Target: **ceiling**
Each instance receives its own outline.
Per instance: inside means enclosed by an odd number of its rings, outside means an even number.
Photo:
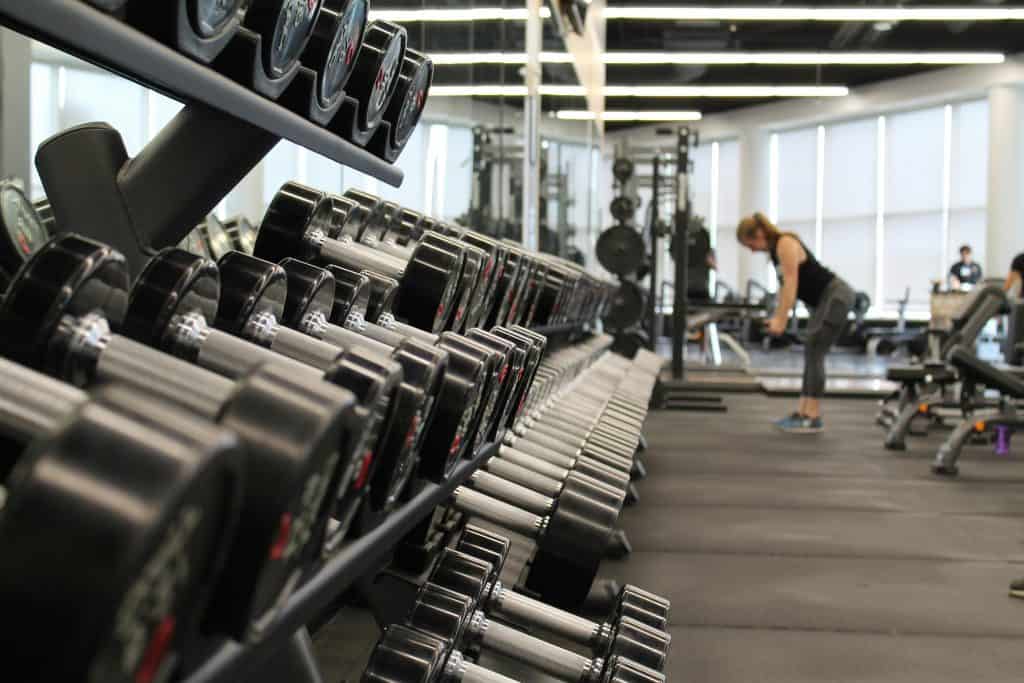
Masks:
[[[656,21],[608,20],[606,49],[638,51],[990,51],[1013,53],[1024,50],[1024,24],[1020,22],[902,22],[887,26],[868,23],[786,22]],[[755,85],[836,85],[857,86],[943,67],[922,65],[834,66],[717,65],[607,65],[608,85]],[[524,23],[520,21],[481,21],[473,22],[409,22],[410,44],[429,52],[525,51]],[[666,0],[608,0],[608,6],[767,6],[908,7],[943,6],[1010,7],[999,0],[972,3],[863,1],[831,2],[670,2]],[[607,109],[696,109],[707,114],[758,104],[767,100],[744,98],[658,98],[640,103],[636,99],[608,98]],[[450,85],[487,84],[521,85],[520,66],[478,65],[469,66],[447,65],[436,67],[435,83]],[[374,0],[373,9],[451,8],[494,7],[523,8],[524,0]],[[577,79],[570,64],[544,64],[544,83],[576,85]],[[545,110],[585,109],[582,98],[545,97],[542,104]],[[565,51],[551,21],[545,21],[544,50]]]

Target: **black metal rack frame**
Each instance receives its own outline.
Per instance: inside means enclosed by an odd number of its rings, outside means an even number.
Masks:
[[[186,103],[185,108],[133,159],[129,159],[119,134],[107,125],[86,125],[65,132],[42,144],[35,160],[58,225],[107,242],[125,254],[129,268],[136,274],[153,250],[178,243],[283,138],[398,187],[404,178],[401,171],[334,133],[167,46],[80,0],[0,0],[0,23]]]
[[[452,492],[497,451],[498,444],[485,444],[474,457],[461,463],[450,478],[441,484],[427,484],[415,497],[387,516],[382,524],[372,531],[348,543],[300,588],[296,592],[260,642],[250,645],[242,645],[232,642],[226,643],[198,669],[185,679],[186,683],[233,683],[250,678],[279,649],[286,645],[297,631],[337,598],[359,578],[378,567],[402,537],[450,496]]]

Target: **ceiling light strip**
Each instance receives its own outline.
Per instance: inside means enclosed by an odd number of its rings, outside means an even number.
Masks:
[[[702,113],[695,111],[606,111],[601,115],[604,122],[651,121],[699,121]],[[555,113],[555,118],[563,120],[576,120],[591,121],[596,119],[594,112],[583,110],[560,110]]]
[[[813,21],[826,22],[933,21],[953,22],[970,21],[1024,21],[1024,8],[980,7],[799,7],[650,7],[613,6],[605,8],[604,17],[609,20],[659,20],[694,21]]]
[[[604,64],[617,65],[877,65],[927,65],[998,64],[1006,61],[1002,53],[986,52],[739,52],[630,52],[615,51],[603,53]],[[489,64],[521,65],[526,63],[526,53],[504,52],[435,53],[430,55],[435,65],[466,65]],[[545,63],[573,63],[569,53],[543,52],[540,60]]]
[[[949,22],[1024,21],[1024,8],[1016,7],[818,7],[648,7],[612,6],[605,8],[604,15],[607,20],[696,21],[808,21],[827,22],[926,21]],[[400,22],[526,21],[527,9],[491,7],[457,9],[437,8],[372,10],[369,18]],[[550,13],[546,6],[541,9],[541,17],[550,18]]]
[[[705,85],[695,86],[622,86],[610,85],[604,87],[604,93],[607,97],[724,98],[816,97],[841,97],[850,94],[847,86],[792,86],[788,85],[724,86]],[[527,87],[516,85],[433,85],[430,92],[431,97],[476,96],[497,96],[520,97],[526,95]],[[541,85],[541,95],[567,97],[584,97],[585,89],[581,86]]]

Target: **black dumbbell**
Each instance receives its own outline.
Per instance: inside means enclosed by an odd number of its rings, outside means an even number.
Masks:
[[[441,332],[450,315],[462,266],[462,254],[456,255],[449,249],[421,242],[413,257],[406,261],[379,252],[360,244],[342,232],[348,213],[356,204],[295,183],[286,183],[271,202],[259,229],[254,255],[275,262],[290,256],[319,265],[337,265],[358,271],[367,270],[393,278],[400,283],[394,311],[396,318],[415,327],[432,332]]]
[[[503,240],[502,244],[506,250],[506,257],[505,266],[497,280],[494,291],[494,303],[487,317],[487,321],[484,327],[488,329],[497,326],[506,324],[509,319],[509,312],[521,291],[520,285],[528,275],[530,265],[526,252],[516,244]]]
[[[414,130],[420,119],[433,78],[433,62],[425,55],[411,48],[406,50],[399,74],[395,91],[382,119],[389,124],[386,136],[381,133],[376,134],[367,147],[371,151],[390,163],[396,161],[411,137]]]
[[[427,683],[515,683],[515,680],[471,662],[452,643],[414,628],[398,624],[394,624],[387,627],[375,646],[361,679],[362,683],[406,683],[412,681]]]
[[[249,6],[244,21],[244,26],[261,35],[262,63],[267,78],[274,80],[283,78],[293,71],[313,34],[321,8],[322,0],[249,0]]]
[[[5,645],[5,668],[14,680],[81,680],[129,683],[164,678],[176,668],[181,653],[190,648],[236,530],[243,477],[241,450],[234,434],[136,391],[110,384],[92,395],[12,362],[0,359],[0,431],[6,458],[0,481],[0,541],[5,559],[0,564],[0,600],[5,604],[0,636]],[[64,637],[53,639],[54,622],[62,625]]]
[[[432,417],[424,412],[428,406],[430,384],[416,383],[416,377],[405,379],[400,358],[396,359],[365,351],[365,347],[343,348],[282,325],[285,306],[289,296],[295,301],[316,298],[319,302],[311,305],[319,311],[330,307],[335,297],[325,278],[315,276],[311,278],[291,277],[281,266],[233,250],[218,262],[222,285],[216,325],[220,329],[282,354],[326,371],[341,354],[357,355],[369,360],[377,359],[383,367],[397,367],[403,378],[388,408],[387,422],[376,448],[375,471],[386,479],[385,489],[390,492],[406,482],[416,456],[419,428]],[[418,356],[410,356],[404,360],[418,365],[422,362]]]
[[[487,652],[499,654],[532,667],[560,680],[583,683],[601,683],[607,680],[619,662],[628,661],[633,666],[643,666],[625,657],[616,654],[608,658],[589,658],[490,619],[477,606],[474,598],[429,582],[422,586],[407,619],[408,625],[464,649],[481,649]],[[638,634],[651,630],[638,623],[630,624]],[[664,676],[651,669],[651,679],[664,681]]]
[[[317,72],[316,95],[322,108],[329,109],[342,96],[359,54],[367,24],[369,6],[367,0],[323,0],[323,4],[311,37],[301,57],[302,64]]]
[[[70,233],[53,238],[19,271],[0,308],[0,320],[9,332],[0,343],[3,355],[81,386],[110,380],[129,383],[225,425],[239,434],[246,449],[247,484],[243,501],[244,533],[226,563],[233,580],[240,582],[230,591],[216,592],[209,628],[256,638],[303,573],[322,537],[328,511],[327,492],[350,462],[349,440],[364,427],[355,421],[353,393],[320,381],[317,373],[297,364],[293,367],[254,364],[238,375],[245,379],[237,385],[110,331],[142,306],[137,295],[129,305],[123,256],[106,246]],[[152,317],[174,326],[175,306],[190,302],[171,297],[158,303],[151,296],[154,290],[144,285],[142,299],[151,306]],[[158,287],[164,295],[178,280],[140,279]],[[155,325],[146,319],[143,332],[153,334]],[[266,422],[267,413],[279,416],[271,425]],[[193,262],[197,257],[175,250]]]
[[[410,259],[421,240],[452,252],[456,257],[460,252],[463,256],[456,293],[445,328],[457,332],[463,329],[466,315],[477,290],[487,284],[483,277],[487,262],[487,254],[477,247],[434,231],[423,232],[417,240],[407,240],[405,244],[400,244],[393,236],[395,224],[399,222],[402,214],[401,207],[395,203],[383,201],[371,194],[357,190],[348,190],[337,201],[342,202],[347,200],[356,204],[347,214],[347,219],[341,227],[342,235],[347,235],[365,245],[405,261]]]
[[[526,582],[527,587],[548,602],[567,609],[577,608],[583,603],[594,580],[609,539],[613,532],[621,507],[606,505],[595,499],[595,494],[585,482],[574,482],[563,489],[558,497],[546,501],[549,511],[545,514],[537,514],[487,495],[471,487],[462,486],[453,491],[452,506],[462,512],[477,516],[533,539],[537,547]]]
[[[433,481],[440,481],[448,477],[470,441],[472,422],[481,401],[480,388],[486,381],[487,366],[464,353],[458,352],[453,359],[450,351],[441,349],[449,354],[449,363],[436,403],[437,407],[432,427],[425,432],[421,449],[420,476]],[[401,345],[404,339],[427,340],[424,335],[429,335],[430,344],[439,341],[439,337],[405,326],[384,327],[366,320],[366,315],[372,299],[372,281],[381,279],[367,272],[359,273],[336,266],[326,268],[335,277],[335,299],[330,320],[334,324],[392,346]]]
[[[448,363],[448,354],[442,349],[404,338],[392,346],[331,323],[331,314],[336,296],[336,283],[330,271],[289,257],[279,264],[288,277],[288,293],[281,320],[283,324],[338,347],[349,349],[357,348],[397,361],[403,368],[403,383],[412,389],[399,392],[396,401],[416,401],[421,396],[423,401],[413,407],[417,412],[414,432],[410,435],[394,431],[385,436],[387,441],[402,440],[407,443],[385,443],[377,452],[378,464],[370,484],[369,503],[374,512],[384,513],[393,507],[415,470],[424,434],[430,431]]]
[[[357,511],[368,492],[367,485],[376,461],[375,454],[388,423],[389,411],[402,378],[401,367],[375,357],[355,352],[341,354],[325,372],[215,328],[211,324],[217,318],[220,295],[219,271],[213,262],[177,249],[167,249],[149,261],[134,285],[125,316],[124,331],[127,336],[229,378],[238,379],[248,375],[259,366],[284,367],[286,373],[300,378],[311,377],[328,382],[308,382],[322,392],[322,385],[336,384],[352,393],[358,403],[350,412],[350,422],[342,451],[351,455],[351,461],[328,498],[333,499],[334,517],[323,544],[325,554],[331,554],[347,534]]]
[[[130,0],[124,8],[125,20],[136,28],[202,62],[209,63],[225,48],[239,30],[246,13],[249,0],[173,0],[169,2],[154,3],[147,0]]]
[[[376,20],[367,26],[363,36],[362,46],[355,58],[346,90],[347,94],[358,102],[357,111],[337,116],[331,124],[332,128],[359,145],[365,145],[381,122],[398,88],[400,74],[407,46],[407,33],[405,28],[389,22]]]
[[[479,609],[531,630],[538,629],[590,648],[595,655],[606,658],[619,654],[656,670],[663,670],[672,638],[666,631],[671,604],[667,599],[631,585],[622,586],[612,604],[608,617],[602,622],[595,622],[551,606],[505,587],[499,578],[511,548],[509,539],[474,525],[466,525],[450,550],[441,555],[430,576],[429,581],[473,598]]]

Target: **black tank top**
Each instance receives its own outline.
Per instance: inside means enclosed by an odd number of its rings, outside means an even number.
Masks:
[[[833,272],[819,262],[813,254],[799,238],[794,235],[787,235],[798,240],[806,254],[806,260],[798,266],[798,279],[797,298],[812,308],[818,305],[826,288],[836,276]],[[770,251],[770,257],[777,270],[780,284],[782,280],[782,272],[778,269],[779,263],[776,244]]]

